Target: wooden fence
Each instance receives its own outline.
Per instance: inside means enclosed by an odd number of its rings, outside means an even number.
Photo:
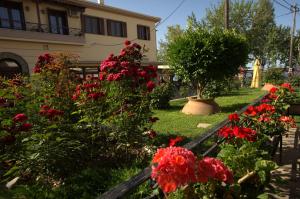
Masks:
[[[139,186],[150,178],[151,172],[151,166],[148,166],[148,167],[141,171],[141,172],[130,179],[114,187],[101,195],[101,196],[97,197],[97,199],[117,199],[125,197],[128,194],[132,192]],[[218,131],[223,127],[227,125],[230,121],[226,119],[221,122],[211,129],[202,134],[197,138],[183,146],[186,148],[193,151],[198,147],[202,145],[206,141],[214,136],[216,136]],[[204,152],[201,155],[206,156],[216,150],[220,144],[225,140],[223,139],[219,139]],[[237,112],[238,115],[242,114],[249,106],[258,104],[266,95],[263,95],[248,105],[244,107]],[[281,155],[282,146],[281,139],[279,139],[280,145],[280,153]]]

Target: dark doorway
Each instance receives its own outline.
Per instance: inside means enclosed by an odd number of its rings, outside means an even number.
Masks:
[[[15,75],[20,74],[22,73],[22,69],[21,68],[16,61],[8,59],[2,59],[4,60],[0,60],[0,76],[3,76],[9,78],[13,78]]]

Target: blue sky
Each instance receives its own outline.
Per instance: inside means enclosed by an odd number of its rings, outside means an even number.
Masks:
[[[105,0],[105,4],[108,5],[133,11],[159,17],[163,19],[167,17],[179,4],[183,0]],[[187,26],[186,25],[186,19],[193,11],[199,20],[205,16],[206,8],[208,8],[212,5],[220,3],[223,0],[186,0],[179,10],[166,21],[157,28],[157,41],[164,38],[164,36],[167,30],[167,26],[170,26],[175,24],[179,24],[183,27]],[[291,27],[292,21],[292,14],[290,14],[285,16],[277,17],[276,18],[276,22],[279,24],[283,24]],[[290,11],[279,5],[274,3],[276,17],[277,16],[287,13]],[[297,29],[300,29],[300,13],[297,16]],[[285,5],[286,5],[283,0],[276,0]],[[294,0],[285,0],[288,2],[293,3]],[[300,0],[296,0],[296,4],[297,2],[300,7]]]

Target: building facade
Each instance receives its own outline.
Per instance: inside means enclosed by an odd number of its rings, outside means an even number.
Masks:
[[[123,46],[125,40],[133,40],[146,48],[145,56],[145,63],[156,63],[156,37],[155,26],[160,20],[160,18],[146,15],[125,10],[105,5],[82,0],[0,0],[0,75],[19,72],[26,74],[31,73],[38,56],[44,53],[59,52],[66,52],[75,54],[79,56],[81,64],[86,63],[93,65],[97,64],[111,53],[117,54]]]

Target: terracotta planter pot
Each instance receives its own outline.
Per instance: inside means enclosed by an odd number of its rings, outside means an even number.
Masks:
[[[263,86],[261,90],[267,91],[271,91],[269,90],[273,88],[273,87],[277,87],[276,86],[270,83],[265,83],[265,85]]]
[[[189,100],[187,104],[183,107],[182,112],[186,114],[197,115],[208,115],[216,113],[220,111],[220,109],[217,103],[212,99],[198,99],[195,97],[189,97],[188,100]]]

